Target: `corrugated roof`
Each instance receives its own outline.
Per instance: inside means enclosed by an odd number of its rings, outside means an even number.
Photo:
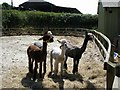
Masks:
[[[120,7],[120,0],[99,0],[99,2],[102,2],[103,7]]]
[[[47,1],[41,0],[30,0],[27,2],[45,2]]]

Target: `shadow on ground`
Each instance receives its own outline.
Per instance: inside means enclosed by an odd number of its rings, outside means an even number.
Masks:
[[[77,81],[81,83],[81,84],[86,83],[86,88],[84,89],[91,90],[97,90],[95,86],[94,87],[93,83],[89,82],[91,81],[83,80],[83,78],[79,73],[77,74],[70,74],[66,72],[65,71],[64,76],[61,77],[60,75],[55,76],[50,73],[48,74],[48,78],[50,78],[54,81],[50,83],[54,83],[53,82],[56,84],[57,82],[58,86],[58,89],[60,90],[64,90],[65,89],[64,84],[65,84],[65,80],[67,80],[72,81],[70,82]],[[38,78],[35,83],[32,79],[32,77],[28,72],[26,75],[26,77],[25,77],[21,80],[21,84],[26,88],[28,88],[34,90],[38,90],[42,88],[45,88],[43,84],[42,85],[43,79],[44,77],[40,79],[37,75]]]
[[[26,76],[27,77],[25,77],[21,80],[21,84],[26,88],[31,88],[32,90],[36,90],[40,88],[43,88],[43,86],[42,82],[44,77],[43,75],[43,78],[39,78],[38,76],[40,75],[37,75],[38,78],[36,79],[38,80],[34,81],[32,79],[32,75],[29,73],[27,73]]]

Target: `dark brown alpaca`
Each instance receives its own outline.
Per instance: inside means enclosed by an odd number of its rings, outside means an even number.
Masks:
[[[85,37],[82,47],[79,48],[79,47],[71,45],[72,44],[67,43],[68,48],[66,50],[66,54],[65,52],[66,58],[64,62],[64,66],[66,70],[67,68],[67,63],[66,62],[68,57],[74,58],[73,59],[73,71],[71,72],[75,73],[78,72],[78,67],[79,61],[87,46],[88,41],[91,40],[92,40],[93,36],[92,38],[92,35],[89,35],[88,32],[85,32]]]
[[[47,49],[47,43],[49,42],[53,42],[53,38],[52,34],[45,33],[42,38],[43,40],[43,48],[40,48],[35,45],[30,45],[27,50],[27,52],[29,63],[29,72],[33,74],[33,79],[35,82],[36,78],[37,71],[38,65],[38,63],[40,63],[40,67],[39,72],[41,78],[42,76],[42,62],[44,62],[44,75],[46,72],[46,63]],[[35,60],[35,66],[33,71],[33,63]]]

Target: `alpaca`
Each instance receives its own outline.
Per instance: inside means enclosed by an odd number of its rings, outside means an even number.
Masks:
[[[79,60],[84,52],[86,48],[88,41],[88,40],[92,40],[93,36],[92,38],[92,35],[88,34],[88,32],[86,32],[85,35],[85,37],[82,47],[80,48],[76,46],[71,45],[73,44],[67,43],[67,47],[68,47],[66,50],[65,56],[66,56],[64,63],[64,68],[67,69],[67,63],[66,62],[68,57],[74,58],[73,59],[73,68],[72,73],[74,73],[78,72],[78,68]],[[65,40],[64,42],[66,42]]]
[[[42,62],[44,62],[44,75],[46,72],[46,63],[47,49],[47,43],[49,42],[53,42],[53,36],[50,34],[44,34],[42,38],[43,40],[43,46],[44,47],[40,48],[34,45],[30,45],[27,50],[28,59],[29,61],[29,72],[33,74],[33,79],[35,82],[36,78],[37,71],[38,65],[38,63],[40,63],[40,67],[39,72],[41,78],[42,72]],[[35,66],[33,71],[33,63],[35,60]]]
[[[55,47],[51,50],[50,54],[50,58],[51,70],[51,74],[53,71],[53,67],[52,62],[53,64],[53,58],[55,60],[54,65],[54,75],[57,75],[58,71],[58,64],[61,63],[61,75],[63,75],[63,66],[64,68],[63,64],[64,66],[65,52],[67,47],[65,42],[64,44],[60,44],[62,45],[59,47]],[[58,41],[59,42],[61,43],[62,42]]]

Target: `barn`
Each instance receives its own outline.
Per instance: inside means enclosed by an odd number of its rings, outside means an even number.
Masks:
[[[27,1],[19,5],[19,9],[22,10],[33,10],[47,12],[59,12],[72,13],[77,13],[81,14],[81,12],[75,8],[67,7],[63,7],[57,6],[49,2],[42,0],[31,0]]]
[[[98,5],[98,31],[99,31],[105,34],[111,41],[116,47],[118,52],[119,49],[120,51],[120,0],[99,0]]]

